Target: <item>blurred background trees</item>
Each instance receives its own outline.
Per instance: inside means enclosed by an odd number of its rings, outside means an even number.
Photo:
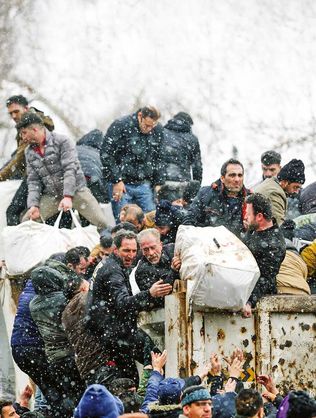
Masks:
[[[45,0],[14,0],[0,3],[0,36],[2,57],[0,65],[0,158],[3,162],[15,147],[13,124],[6,112],[5,101],[11,94],[24,94],[32,103],[52,116],[56,122],[56,130],[77,139],[91,129],[98,128],[105,131],[113,119],[135,110],[144,104],[155,104],[162,112],[163,124],[177,111],[189,112],[194,120],[194,131],[200,139],[204,164],[204,184],[218,177],[220,164],[233,155],[242,161],[246,168],[246,184],[253,184],[260,175],[260,154],[267,149],[278,149],[282,154],[284,163],[294,157],[301,157],[307,165],[307,183],[313,181],[316,172],[314,147],[316,104],[316,51],[314,47],[316,36],[316,3],[311,0],[282,0],[278,3],[271,0],[242,1],[224,0],[178,0],[170,1],[138,0]]]

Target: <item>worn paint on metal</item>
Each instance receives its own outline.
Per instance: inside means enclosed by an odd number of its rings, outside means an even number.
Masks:
[[[316,357],[315,352],[316,316],[316,297],[284,295],[263,298],[258,304],[253,317],[248,319],[243,319],[239,313],[192,307],[187,299],[185,292],[182,288],[180,293],[174,293],[166,298],[165,321],[165,347],[169,353],[166,371],[166,376],[176,376],[196,374],[210,357],[213,351],[224,357],[228,357],[236,347],[242,347],[246,361],[245,362],[243,379],[249,384],[254,385],[256,374],[271,374],[282,392],[292,387],[306,389],[312,392],[316,391]],[[162,314],[158,314],[156,321],[162,320]]]

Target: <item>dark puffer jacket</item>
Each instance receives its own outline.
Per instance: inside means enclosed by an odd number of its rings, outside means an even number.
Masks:
[[[284,259],[286,251],[286,244],[282,233],[274,221],[273,227],[260,231],[247,232],[243,240],[252,253],[257,262],[260,272],[260,276],[250,297],[248,302],[254,307],[261,297],[277,293],[277,288],[276,275],[278,274],[281,264]]]
[[[112,253],[104,263],[98,265],[93,286],[91,301],[89,303],[89,314],[88,327],[104,338],[104,341],[110,341],[115,342],[120,338],[125,338],[137,331],[137,316],[140,311],[149,310],[154,306],[154,298],[152,298],[148,290],[139,293],[133,296],[129,280],[128,272],[124,267],[119,258]]]
[[[202,187],[193,201],[182,223],[185,225],[203,226],[218,226],[222,225],[238,236],[244,231],[243,221],[245,216],[246,206],[245,200],[250,191],[244,187],[242,189],[236,198],[232,198],[227,196],[226,190],[220,180],[218,180],[210,186]]]
[[[299,204],[300,210],[302,214],[315,213],[316,211],[316,181],[315,181],[303,189],[300,194],[299,199]]]
[[[157,264],[153,264],[148,261],[146,257],[142,256],[135,273],[135,278],[138,286],[141,291],[150,289],[151,286],[156,282],[161,279],[166,283],[173,285],[174,281],[179,278],[179,273],[171,269],[171,265],[172,259],[174,255],[174,244],[166,244],[163,248],[160,260]],[[164,298],[156,298],[154,303],[155,307],[164,307]]]
[[[77,141],[77,145],[81,146],[82,145],[88,146],[93,148],[99,151],[101,150],[103,141],[103,132],[97,129],[93,129],[95,130],[90,131],[82,137]]]
[[[172,118],[165,126],[164,133],[166,172],[166,180],[181,182],[191,181],[191,179],[195,180],[202,181],[202,165],[200,148],[198,139],[192,132],[190,123],[184,120]]]
[[[101,160],[104,170],[105,176],[109,175],[110,182],[116,183],[121,179],[128,184],[139,184],[149,180],[153,185],[160,185],[164,183],[165,170],[163,157],[164,153],[163,146],[163,127],[159,124],[148,134],[143,134],[140,130],[136,112],[133,114],[114,121],[108,129],[104,139],[101,154]]]
[[[100,158],[100,154],[98,150],[90,146],[86,145],[78,145],[76,147],[81,167],[87,182],[87,185],[98,202],[104,203],[108,203],[108,189],[106,179],[103,178],[103,171],[101,162]]]
[[[19,298],[17,312],[15,316],[11,339],[11,346],[29,346],[44,347],[44,343],[39,331],[36,325],[31,316],[29,305],[31,300],[33,299],[36,294],[31,280],[28,280]]]
[[[30,304],[30,309],[32,317],[36,324],[45,343],[45,350],[48,358],[52,363],[65,357],[74,355],[61,322],[61,316],[67,302],[64,292],[68,285],[67,276],[62,274],[57,270],[47,266],[42,266],[32,271],[31,278],[36,294]],[[73,279],[70,279],[71,284]]]

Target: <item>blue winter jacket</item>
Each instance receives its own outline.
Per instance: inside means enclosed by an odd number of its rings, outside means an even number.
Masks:
[[[44,343],[42,338],[35,323],[32,318],[30,312],[29,304],[35,295],[35,291],[31,280],[28,280],[24,289],[19,298],[16,316],[15,317],[11,339],[11,346],[29,346],[44,347]]]
[[[153,403],[158,401],[158,390],[160,382],[164,380],[164,376],[157,371],[153,371],[148,381],[147,386],[145,398],[143,403],[139,411],[148,414],[150,411],[150,407],[149,405]],[[195,385],[201,385],[201,380],[200,376],[193,376],[183,379],[178,379],[182,381],[183,387],[183,391],[187,387]]]
[[[235,417],[236,412],[235,401],[237,394],[234,392],[228,392],[223,395],[219,395],[219,394],[212,397],[212,418],[230,418]]]

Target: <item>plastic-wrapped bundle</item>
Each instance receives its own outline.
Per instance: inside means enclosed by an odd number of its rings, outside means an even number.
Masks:
[[[193,303],[198,306],[211,307],[225,309],[241,309],[247,301],[260,275],[258,266],[252,254],[245,244],[227,229],[223,226],[217,227],[203,227],[185,226],[181,225],[178,230],[175,247],[175,254],[179,254],[182,261],[180,272],[181,279],[186,280],[194,280],[193,286],[190,285],[189,296]]]

